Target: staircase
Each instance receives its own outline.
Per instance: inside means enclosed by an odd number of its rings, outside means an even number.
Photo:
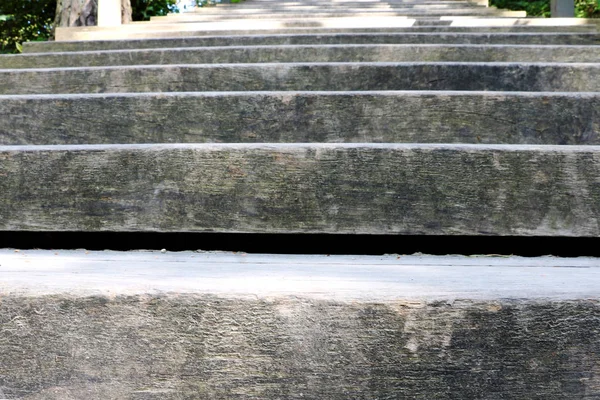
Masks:
[[[481,2],[417,0],[250,1],[201,9],[110,29],[94,27],[58,29],[56,42],[24,44],[24,55],[0,56],[0,230],[5,237],[26,233],[180,233],[183,240],[193,240],[195,233],[271,235],[370,235],[439,237],[439,241],[480,236],[596,239],[600,234],[600,34],[594,20],[528,19],[522,13],[497,10]],[[551,246],[546,257],[389,255],[309,255],[258,254],[202,251],[203,243],[189,241],[186,252],[0,249],[0,399],[36,399],[600,399],[600,261],[592,257],[559,258]]]

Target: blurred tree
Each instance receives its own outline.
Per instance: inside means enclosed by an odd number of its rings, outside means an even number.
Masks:
[[[0,52],[7,53],[19,52],[21,48],[21,43],[25,41],[32,41],[47,40],[53,37],[54,26],[94,26],[97,21],[97,0],[0,0]],[[165,15],[169,12],[177,12],[176,0],[122,0],[122,22],[127,23],[133,20],[147,20],[156,15]]]

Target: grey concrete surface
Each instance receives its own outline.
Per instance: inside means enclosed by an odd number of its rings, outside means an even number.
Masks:
[[[472,145],[430,144],[320,144],[228,144],[23,146],[2,146],[0,152],[0,230],[9,231],[175,231],[291,233],[295,232],[365,234],[562,236],[598,236],[600,232],[600,189],[596,183],[600,167],[597,146]]]
[[[466,45],[406,44],[402,45],[291,45],[269,46],[235,46],[161,49],[67,52],[15,55],[0,55],[0,68],[43,68],[132,65],[186,64],[231,63],[316,62],[498,62],[596,62],[600,60],[600,45],[586,46],[551,45]]]
[[[600,92],[600,63],[474,63],[438,62],[402,63],[292,63],[165,65],[31,69],[0,69],[0,94],[114,93],[224,91],[300,91],[305,90],[328,91],[398,90],[526,91],[581,92]]]
[[[435,92],[384,92],[234,92],[56,95],[0,96],[0,145],[47,144],[173,143],[238,142],[273,143],[290,142],[390,142],[518,144],[541,144],[600,145],[600,94],[592,93]]]
[[[539,259],[386,256],[382,257],[232,255],[188,253],[36,252],[0,251],[1,292],[0,315],[2,367],[0,385],[4,398],[28,400],[101,399],[113,398],[142,400],[196,398],[227,399],[325,398],[334,400],[408,397],[422,399],[486,398],[559,400],[593,398],[597,394],[600,308],[597,299],[599,268],[596,260],[543,258]]]
[[[77,51],[185,47],[222,46],[290,45],[329,44],[483,44],[576,45],[600,45],[600,34],[593,32],[562,32],[558,33],[538,32],[515,33],[497,32],[400,32],[392,33],[388,32],[315,34],[308,33],[284,34],[261,34],[220,36],[215,32],[211,32],[211,36],[192,36],[177,38],[163,38],[128,40],[63,41],[57,42],[36,43],[32,42],[24,44],[25,52]]]
[[[600,261],[596,258],[523,257],[475,256],[383,255],[379,256],[339,255],[290,255],[192,251],[184,252],[137,251],[130,252],[69,250],[22,250],[2,249],[0,253],[0,294],[15,296],[49,296],[53,295],[90,296],[154,295],[170,293],[214,295],[225,298],[251,298],[294,297],[348,302],[443,301],[456,301],[462,299],[482,301],[561,301],[593,298],[600,294]]]

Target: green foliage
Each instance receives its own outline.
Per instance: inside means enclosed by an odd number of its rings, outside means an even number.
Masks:
[[[21,52],[22,47],[21,43],[27,41],[39,41],[48,40],[52,35],[52,30],[56,9],[56,0],[0,0],[0,53],[12,53]],[[133,21],[149,20],[151,16],[165,15],[170,12],[177,12],[176,0],[131,0],[132,10],[132,17]]]
[[[534,0],[530,1],[526,0],[490,0],[490,5],[503,9],[516,10],[522,10],[526,11],[528,16],[537,17],[550,17],[550,0]],[[575,0],[575,16],[582,18],[600,18],[600,0]]]
[[[528,16],[537,16],[550,17],[550,0],[536,0],[532,1],[524,0],[490,0],[490,5],[498,8],[505,9],[520,11],[522,10],[526,11]]]
[[[51,35],[56,6],[56,0],[2,0],[0,3],[0,52],[7,53],[20,52],[22,42],[27,41],[32,41],[47,40]]]
[[[163,16],[171,12],[178,12],[176,4],[177,0],[131,0],[132,12],[132,19],[135,21],[147,21],[153,16]]]
[[[575,10],[575,16],[583,18],[600,18],[600,0],[575,0],[576,7]]]

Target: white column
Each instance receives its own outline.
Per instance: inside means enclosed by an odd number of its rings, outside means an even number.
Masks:
[[[116,26],[121,25],[121,0],[98,0],[98,26]]]
[[[575,9],[574,0],[551,0],[551,17],[556,18],[573,18]]]

